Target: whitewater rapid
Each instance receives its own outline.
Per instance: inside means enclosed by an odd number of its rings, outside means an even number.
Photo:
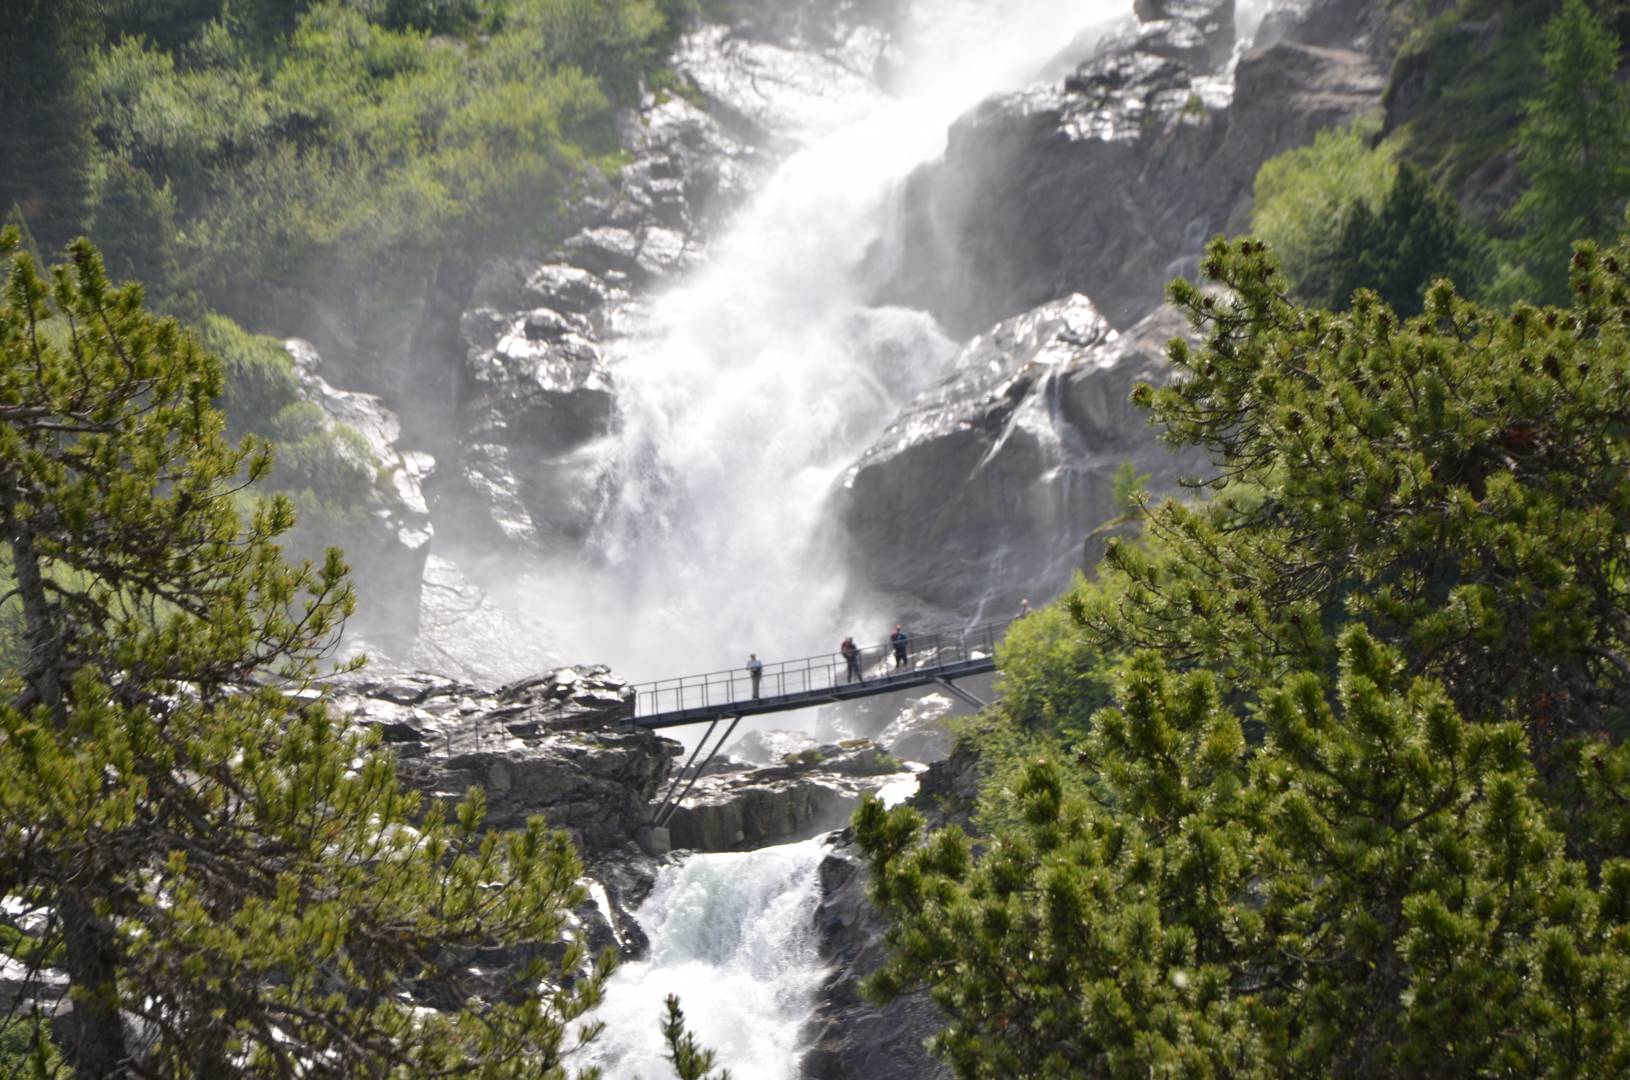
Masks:
[[[697,855],[662,870],[653,891],[636,914],[652,945],[645,960],[624,963],[613,976],[596,1019],[606,1021],[606,1030],[590,1059],[617,1080],[664,1080],[672,1075],[660,1029],[667,994],[679,995],[689,1029],[736,1078],[790,1080],[798,1075],[797,1049],[823,975],[813,917],[818,897],[817,874],[824,851],[820,840],[750,852]]]

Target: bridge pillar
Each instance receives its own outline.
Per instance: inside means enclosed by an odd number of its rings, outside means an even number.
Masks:
[[[671,850],[670,833],[668,827],[651,824],[639,826],[636,832],[636,840],[642,851],[649,856],[659,856],[667,854]]]

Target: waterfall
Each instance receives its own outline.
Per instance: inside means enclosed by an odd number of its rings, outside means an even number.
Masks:
[[[736,665],[751,651],[767,657],[804,655],[889,621],[892,613],[844,610],[846,576],[821,529],[826,497],[836,477],[881,433],[905,401],[943,376],[955,348],[923,312],[868,309],[858,271],[867,250],[884,234],[887,195],[913,168],[942,154],[951,122],[987,95],[1024,84],[1085,29],[1124,9],[1124,0],[917,0],[888,97],[862,110],[846,95],[804,130],[779,133],[800,147],[783,162],[713,247],[703,268],[634,312],[610,353],[623,416],[608,465],[615,493],[591,541],[592,558],[559,564],[538,584],[560,613],[557,635],[637,680]]]
[[[747,853],[701,854],[665,868],[637,915],[652,944],[647,959],[624,963],[610,980],[605,1003],[595,1014],[608,1025],[591,1057],[611,1078],[671,1080],[660,1029],[666,994],[679,994],[689,1028],[701,1043],[718,1052],[720,1064],[744,1080],[788,1080],[796,1076],[800,1036],[822,977],[812,917],[817,900],[817,873],[823,854],[819,839]]]

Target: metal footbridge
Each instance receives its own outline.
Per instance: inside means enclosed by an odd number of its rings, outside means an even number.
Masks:
[[[709,761],[724,747],[740,719],[936,685],[977,709],[987,704],[954,683],[958,679],[995,671],[995,650],[1014,620],[1022,615],[969,628],[909,635],[901,656],[892,642],[858,647],[858,674],[840,651],[764,665],[757,683],[745,667],[635,685],[635,727],[658,729],[705,723],[708,727],[683,768],[678,770],[651,823],[661,827],[689,792]],[[713,738],[722,723],[725,731]]]
[[[635,685],[635,726],[657,729],[791,710],[939,684],[978,708],[985,704],[953,685],[956,679],[995,671],[995,647],[1004,638],[1013,618],[969,628],[908,636],[904,663],[899,662],[890,642],[859,647],[859,678],[849,672],[845,656],[837,652],[764,665],[756,693],[750,673],[743,667]]]

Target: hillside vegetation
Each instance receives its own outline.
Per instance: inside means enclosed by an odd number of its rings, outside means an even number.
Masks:
[[[1298,297],[1320,306],[1344,307],[1360,285],[1376,289],[1399,313],[1416,314],[1426,285],[1447,274],[1470,294],[1502,304],[1521,299],[1557,303],[1567,300],[1563,266],[1573,239],[1613,240],[1630,194],[1630,91],[1618,75],[1624,56],[1624,10],[1607,4],[1595,11],[1585,0],[1464,0],[1440,8],[1393,8],[1391,28],[1401,39],[1385,98],[1385,112],[1266,162],[1257,178],[1253,229],[1277,251]]]
[[[933,1045],[959,1076],[1615,1076],[1630,1065],[1630,546],[1630,241],[1607,252],[1585,243],[1572,261],[1572,305],[1493,311],[1435,284],[1420,316],[1404,319],[1368,289],[1343,314],[1295,305],[1267,248],[1249,240],[1211,247],[1204,271],[1225,293],[1174,285],[1203,342],[1170,348],[1182,380],[1137,394],[1175,442],[1207,448],[1219,466],[1208,500],[1150,507],[1144,540],[1115,543],[1094,576],[1012,636],[1000,658],[1012,695],[970,735],[988,759],[979,848],[955,827],[928,836],[916,811],[868,802],[855,819],[894,951],[869,988],[882,998],[925,985],[949,1020]]]
[[[614,166],[619,151],[613,110],[636,99],[642,78],[660,67],[685,0],[26,0],[0,26],[0,214],[21,228],[42,260],[82,233],[97,242],[113,280],[142,282],[148,303],[189,323],[226,365],[225,406],[235,433],[263,435],[279,448],[269,486],[292,493],[302,509],[301,528],[284,541],[306,557],[355,536],[377,466],[352,434],[323,422],[298,396],[292,369],[278,342],[252,332],[291,333],[301,311],[323,300],[345,313],[358,352],[371,364],[401,352],[416,325],[416,308],[443,260],[509,251],[551,234],[564,202],[589,171]]]

